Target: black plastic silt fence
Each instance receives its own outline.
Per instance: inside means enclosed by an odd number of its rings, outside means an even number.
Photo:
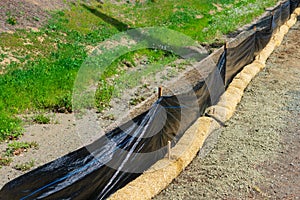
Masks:
[[[290,15],[299,5],[299,0],[289,0],[282,3],[270,11],[270,13],[259,20],[251,27],[238,36],[234,42],[229,42],[220,57],[217,65],[208,64],[204,61],[200,63],[207,73],[199,75],[197,83],[193,85],[192,89],[185,91],[178,95],[160,97],[147,111],[108,133],[91,144],[55,160],[17,178],[6,184],[0,191],[0,200],[27,199],[104,199],[137,177],[160,159],[166,155],[168,141],[172,141],[174,146],[188,128],[198,117],[202,115],[208,106],[213,105],[236,74],[242,70],[244,66],[252,62],[254,58],[269,42],[274,31],[288,19]]]

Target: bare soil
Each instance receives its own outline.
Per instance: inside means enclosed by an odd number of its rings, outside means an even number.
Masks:
[[[33,169],[68,153],[78,148],[83,145],[80,139],[75,130],[73,115],[59,114],[51,115],[52,124],[30,124],[25,127],[25,132],[23,137],[18,141],[27,142],[36,142],[38,145],[38,149],[30,148],[27,152],[23,152],[17,156],[13,156],[13,162],[8,166],[3,166],[0,169],[0,188],[7,182],[29,171],[28,170],[24,171],[16,170],[15,167],[17,165],[24,164],[27,162],[34,161],[34,165]],[[5,152],[7,147],[7,143],[1,143],[0,148],[1,154]]]
[[[49,19],[50,15],[49,11],[54,10],[62,9],[67,7],[67,3],[64,3],[70,1],[54,0],[51,1],[47,0],[2,0],[0,3],[0,32],[12,32],[18,29],[29,29],[36,30],[44,24]]]
[[[154,199],[266,199],[300,199],[300,126],[299,122],[300,116],[300,51],[299,46],[300,24],[299,22],[290,30],[283,43],[269,58],[266,69],[257,76],[247,88],[235,114],[231,120],[226,123],[226,127],[216,131],[210,136],[196,158],[172,183]]]
[[[300,99],[300,48],[299,33],[300,23],[298,22],[285,39],[281,47],[276,50],[269,59],[267,68],[257,76],[247,89],[235,115],[224,127],[211,135],[197,157],[177,179],[165,190],[154,199],[245,199],[249,198],[260,199],[300,199],[300,127],[299,123],[300,113],[299,103]],[[10,166],[3,166],[0,170],[0,188],[9,181],[25,173],[14,169],[15,165],[34,160],[35,164],[34,168],[44,164],[78,148],[84,146],[75,129],[75,123],[73,114],[51,114],[52,123],[44,125],[30,124],[25,127],[25,134],[19,141],[36,141],[39,145],[39,149],[30,149],[18,156],[14,156]],[[49,1],[45,0],[5,0],[0,2],[0,32],[6,31],[13,31],[18,28],[38,28],[49,18],[48,10],[55,9],[66,5],[60,0]],[[131,110],[130,106],[123,108],[116,108],[120,101],[116,100],[114,108],[102,114],[101,121],[105,121],[103,127],[117,119],[123,109]],[[136,88],[131,90],[131,95],[143,93],[147,93],[147,97],[152,95],[155,91],[155,87],[162,83],[155,80],[147,80],[147,88]],[[17,25],[11,25],[7,24],[7,17],[16,15]],[[7,144],[3,143],[0,147],[0,151],[5,151]],[[29,14],[24,17],[23,12]]]
[[[44,24],[49,19],[51,10],[59,10],[67,8],[70,2],[79,2],[75,0],[15,0],[0,0],[0,32],[8,32],[12,33],[14,31],[18,29],[27,29],[36,30]],[[137,2],[132,0],[119,0],[117,1],[113,0],[110,2],[118,4],[131,3]],[[84,2],[88,3],[92,0],[80,0]],[[104,3],[106,1],[98,0],[99,4],[100,2]],[[12,22],[12,20],[16,22]]]

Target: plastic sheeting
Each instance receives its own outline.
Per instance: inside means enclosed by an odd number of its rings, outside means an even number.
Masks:
[[[285,1],[287,2],[283,2],[281,5],[281,21],[282,23],[286,22],[289,18],[291,13],[290,12],[290,1]]]
[[[294,13],[293,12],[299,5],[299,0],[291,0],[289,1],[290,3],[290,13]]]
[[[235,42],[233,42],[228,44],[226,62],[226,84],[228,85],[231,81],[234,76],[246,65],[252,62],[254,58],[255,46],[255,31],[251,31],[245,32],[239,36],[239,37],[236,41],[242,40],[239,44],[235,45]],[[234,47],[231,47],[231,45],[234,45]]]
[[[259,21],[256,25],[255,42],[255,55],[257,55],[267,44],[270,40],[273,32],[271,24],[273,19],[272,20],[273,16],[272,15],[268,15],[260,20]]]
[[[277,28],[278,28],[282,25],[281,16],[281,5],[277,6],[272,12],[273,12],[273,17],[272,28],[273,30],[277,30]]]
[[[273,15],[266,16],[257,22],[256,29],[249,30],[239,36],[234,42],[230,43],[220,57],[217,65],[201,62],[202,67],[206,73],[196,74],[199,78],[192,90],[184,91],[178,95],[165,96],[158,99],[149,110],[108,133],[91,144],[40,167],[15,179],[4,186],[0,192],[0,199],[8,200],[17,199],[105,199],[117,190],[122,187],[145,171],[158,160],[164,157],[167,151],[167,142],[172,140],[172,145],[176,144],[186,129],[202,114],[207,107],[215,103],[224,90],[224,84],[228,85],[232,79],[244,66],[252,61],[256,53],[261,51],[271,38],[273,32],[288,19],[289,15],[299,4],[299,0],[291,0],[284,2],[273,10]]]
[[[266,45],[270,40],[274,32],[289,19],[290,13],[292,13],[295,7],[299,5],[299,0],[295,1],[295,0],[291,1],[289,0],[281,3],[275,7],[271,11],[270,9],[270,14],[263,17],[259,20],[246,31],[241,33],[233,42],[229,43],[227,47],[226,68],[226,85],[228,85],[236,74],[241,71],[244,66],[252,62],[254,58]]]
[[[159,98],[155,104],[146,112],[141,115],[110,132],[85,148],[80,149],[54,161],[38,168],[18,178],[6,185],[1,191],[1,199],[103,199],[125,185],[147,169],[157,161],[165,156],[168,141],[172,141],[173,145],[178,141],[184,132],[204,111],[206,107],[216,102],[217,98],[222,94],[224,83],[222,78],[224,74],[220,76],[220,72],[225,73],[224,66],[224,55],[221,63],[217,66],[211,65],[209,62],[200,66],[202,69],[198,75],[199,79],[192,90],[178,95],[166,96]],[[210,100],[214,98],[214,102]]]

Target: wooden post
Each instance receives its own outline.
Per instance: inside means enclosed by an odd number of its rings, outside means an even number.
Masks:
[[[254,25],[253,30],[256,31],[257,29],[256,25],[255,27]]]
[[[226,51],[229,45],[228,46],[228,42],[227,41],[224,45],[224,50]]]
[[[168,141],[168,159],[171,160],[171,141]]]
[[[275,13],[275,11],[272,11],[271,14],[273,17]]]
[[[271,20],[270,27],[269,27],[271,31],[273,27],[274,14],[274,10],[273,12],[271,12],[272,19]]]
[[[158,97],[159,99],[162,95],[162,87],[160,87],[162,86],[158,87]]]
[[[224,85],[224,89],[226,89],[227,81],[228,81],[226,75],[226,68],[228,67],[227,64],[227,56],[228,50],[227,50],[229,46],[228,42],[226,41],[224,45],[224,54],[225,58],[224,69],[223,68],[224,72],[224,79],[223,81]]]

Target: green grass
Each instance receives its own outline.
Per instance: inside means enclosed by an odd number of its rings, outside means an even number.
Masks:
[[[6,139],[15,139],[22,135],[23,127],[22,129],[22,124],[21,120],[15,117],[13,117],[11,113],[0,113],[0,142]]]
[[[264,1],[256,0],[243,0],[239,1],[231,0],[192,0],[188,1],[172,0],[165,0],[158,3],[137,4],[128,8],[128,5],[115,5],[109,4],[104,7],[112,16],[122,20],[123,23],[127,24],[131,27],[163,26],[164,26],[183,33],[200,42],[214,42],[216,38],[216,33],[226,34],[233,31],[241,25],[248,23],[258,16],[263,13],[265,8],[274,5],[279,1],[275,0],[268,0]],[[217,4],[224,10],[217,12],[217,7],[213,5],[213,3]]]
[[[68,112],[72,111],[71,99],[74,80],[80,67],[86,58],[90,49],[111,36],[122,31],[132,28],[155,26],[166,27],[185,34],[200,42],[215,42],[217,36],[233,31],[239,26],[247,23],[262,13],[266,7],[276,4],[277,0],[245,0],[241,1],[229,0],[193,0],[189,1],[173,0],[167,0],[158,2],[147,1],[146,3],[126,4],[117,4],[105,3],[101,9],[95,4],[90,6],[72,5],[70,9],[53,13],[52,19],[38,32],[19,30],[12,34],[6,33],[0,33],[0,48],[9,51],[17,61],[5,66],[4,74],[0,76],[0,141],[17,138],[22,134],[22,122],[14,116],[31,111],[43,111]],[[99,110],[109,106],[109,102],[114,94],[118,95],[119,91],[123,89],[125,80],[131,86],[139,83],[139,78],[159,71],[163,65],[176,59],[175,55],[166,52],[146,49],[121,56],[111,65],[99,79],[99,87],[96,93],[96,103]],[[123,63],[135,66],[135,60],[143,56],[147,57],[153,67],[143,72],[126,75]],[[121,78],[112,82],[108,79],[114,76],[119,73]],[[216,7],[211,3],[218,3],[223,10],[218,13]],[[0,60],[8,56],[1,54]],[[133,100],[134,104],[140,100]]]
[[[12,158],[8,157],[3,157],[5,158],[0,157],[0,168],[3,166],[9,166],[12,161],[13,161]]]
[[[37,142],[22,142],[14,141],[10,143],[9,143],[3,155],[0,155],[0,168],[3,166],[9,166],[13,160],[12,156],[19,155],[24,152],[31,148],[33,148],[37,149],[39,145],[38,144]],[[29,169],[34,166],[34,161],[29,161],[31,162],[28,162],[14,166],[15,169],[24,171]]]
[[[49,124],[51,121],[50,117],[43,114],[37,114],[39,115],[35,115],[33,118],[33,120],[35,123],[42,124]]]
[[[16,25],[17,24],[17,20],[15,16],[14,16],[10,14],[12,13],[8,12],[6,14],[7,17],[6,22],[11,25]]]
[[[17,21],[15,17],[13,16],[9,16],[7,19],[7,23],[11,25],[16,25],[17,23]]]
[[[33,148],[37,149],[38,147],[38,146],[37,142],[21,142],[15,141],[13,142],[8,144],[8,146],[5,152],[6,156],[9,156],[18,155],[24,151],[27,151],[28,149]]]
[[[95,95],[96,103],[97,108],[100,112],[109,106],[110,101],[112,97],[120,97],[121,92],[127,89],[130,89],[136,86],[141,84],[142,79],[150,75],[155,75],[155,73],[161,71],[165,66],[178,58],[177,56],[171,53],[160,50],[154,50],[146,49],[133,52],[129,53],[122,56],[114,62],[104,72],[100,78],[99,85]],[[143,55],[147,55],[145,62],[146,66],[138,70],[133,69],[140,63],[138,62],[142,60]],[[141,101],[134,100],[130,104],[134,105]],[[126,68],[124,69],[124,65],[131,68],[130,73]],[[110,78],[117,74],[119,75],[110,80]]]
[[[26,171],[31,169],[33,166],[34,168],[35,162],[36,161],[32,160],[21,164],[18,164],[14,166],[14,169],[22,171]]]

